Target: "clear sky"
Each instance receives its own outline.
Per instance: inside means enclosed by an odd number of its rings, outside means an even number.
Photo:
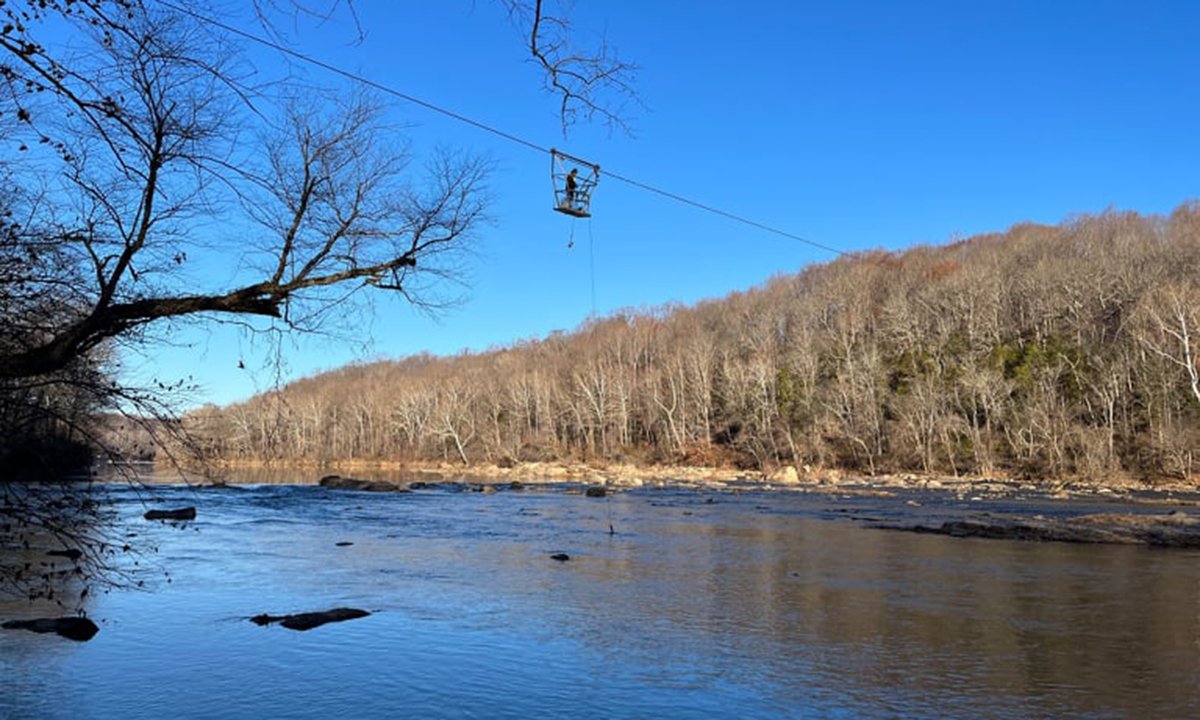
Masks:
[[[412,2],[359,0],[356,5],[367,39],[358,45],[348,22],[296,28],[288,39],[295,49],[544,146],[558,146],[620,174],[845,251],[939,243],[1029,220],[1046,223],[1110,208],[1160,214],[1200,195],[1200,2],[872,2],[612,0],[574,3],[574,23],[581,42],[604,37],[640,69],[636,86],[647,108],[631,113],[632,137],[597,126],[577,126],[563,139],[554,98],[542,91],[539,70],[527,60],[526,38],[508,21],[501,5],[487,0]],[[495,161],[493,224],[482,236],[461,304],[433,319],[390,301],[338,338],[300,338],[284,342],[282,375],[272,369],[270,344],[227,327],[179,333],[146,357],[127,359],[130,376],[169,379],[191,375],[203,386],[193,402],[229,403],[285,381],[357,360],[481,350],[576,327],[591,314],[719,297],[832,258],[831,253],[722,218],[603,177],[593,199],[593,219],[574,221],[553,211],[548,158],[529,149],[397,100],[388,111],[419,152],[444,144],[486,154]],[[254,49],[255,62],[266,68],[278,58]],[[224,17],[254,31],[251,22]]]

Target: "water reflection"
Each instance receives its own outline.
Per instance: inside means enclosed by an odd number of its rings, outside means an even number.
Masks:
[[[161,500],[188,500],[200,509],[196,533],[145,526],[174,575],[152,593],[104,595],[92,611],[105,629],[84,648],[0,632],[0,670],[15,685],[0,701],[2,717],[161,717],[162,701],[179,717],[395,717],[402,714],[426,717],[1193,717],[1200,713],[1200,567],[1197,554],[1128,548],[965,540],[862,529],[850,523],[817,520],[812,498],[781,495],[624,494],[603,500],[551,493],[361,495],[305,486],[219,490],[157,488]],[[254,613],[319,609],[339,604],[376,611],[368,618],[301,634],[253,627],[243,619]],[[86,698],[44,694],[48,677],[94,687]],[[566,564],[547,559],[560,550],[573,556]],[[139,506],[126,497],[127,515]]]
[[[706,659],[707,670],[721,675],[745,660],[744,670],[771,682],[790,677],[884,705],[881,713],[944,715],[949,707],[972,707],[988,716],[1008,708],[1017,717],[1036,707],[1051,715],[1126,716],[1151,707],[1167,711],[1164,716],[1190,716],[1198,706],[1197,679],[1200,666],[1196,556],[1134,548],[970,541],[878,531],[770,515],[749,518],[740,510],[711,512],[699,519],[640,517],[641,538],[614,548],[607,562],[583,565],[578,577],[556,591],[592,628],[590,640],[602,647],[617,617],[642,631],[644,663],[662,663],[661,646]]]

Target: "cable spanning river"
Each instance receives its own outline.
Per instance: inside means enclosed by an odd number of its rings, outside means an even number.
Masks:
[[[847,518],[857,513],[896,518],[914,509],[904,498],[840,498],[789,493],[640,490],[597,499],[550,488],[490,493],[430,489],[404,494],[337,491],[310,485],[259,485],[200,490],[180,486],[118,487],[106,490],[139,542],[158,551],[142,559],[169,573],[147,572],[148,589],[93,593],[85,608],[102,630],[86,644],[20,631],[0,631],[0,719],[162,718],[1007,718],[1200,718],[1200,552],[1130,547],[961,539],[867,528]],[[301,632],[249,623],[250,616],[320,610],[359,607],[372,615]],[[182,525],[141,520],[147,507],[196,506],[198,519]],[[27,604],[0,603],[0,620],[31,616]],[[922,512],[938,499],[922,498]]]

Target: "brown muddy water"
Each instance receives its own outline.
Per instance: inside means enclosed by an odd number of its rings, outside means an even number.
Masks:
[[[22,631],[0,631],[0,718],[547,718],[1200,718],[1200,552],[1129,547],[961,539],[866,528],[876,522],[977,511],[948,496],[865,498],[752,491],[636,490],[600,499],[567,492],[567,485],[483,494],[438,487],[400,495],[334,491],[310,485],[264,484],[204,490],[179,486],[97,487],[142,546],[158,548],[130,568],[149,588],[92,594],[81,606],[102,630],[86,644]],[[366,608],[372,615],[303,632],[253,625],[248,617],[342,607]],[[184,524],[143,521],[147,507],[196,506],[198,519]],[[2,601],[0,621],[43,614],[26,602]]]

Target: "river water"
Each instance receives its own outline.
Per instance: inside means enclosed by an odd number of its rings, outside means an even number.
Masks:
[[[112,486],[106,492],[142,547],[157,549],[137,561],[148,589],[93,593],[84,606],[102,630],[87,644],[20,631],[0,632],[0,719],[171,718],[1191,718],[1200,717],[1200,553],[1140,548],[960,539],[867,528],[848,517],[910,513],[904,498],[865,500],[786,493],[638,490],[596,500],[555,488],[485,493],[433,489],[404,494],[370,494],[299,485],[256,485],[221,489]],[[254,614],[303,612],[342,606],[364,608],[372,616],[300,632],[248,622]],[[197,506],[198,520],[182,525],[141,520],[146,507]],[[37,614],[25,604],[0,603],[0,620]]]

